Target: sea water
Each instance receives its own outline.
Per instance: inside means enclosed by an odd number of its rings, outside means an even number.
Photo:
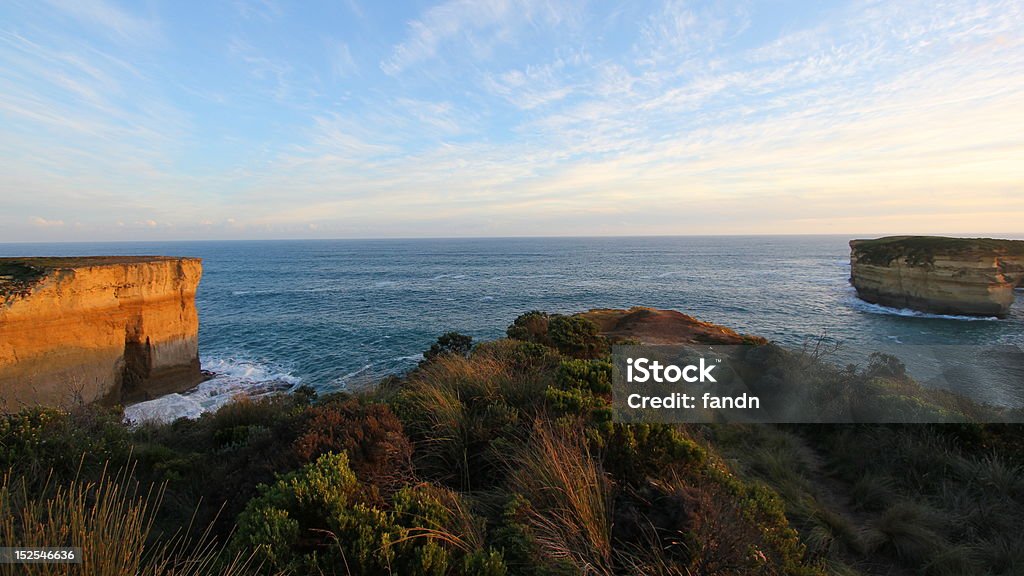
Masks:
[[[822,338],[842,344],[836,361],[847,361],[874,349],[907,345],[1024,345],[1024,294],[1006,319],[939,316],[872,305],[858,300],[849,284],[849,236],[718,236],[688,237],[248,241],[108,243],[0,244],[0,256],[123,254],[153,254],[204,258],[204,275],[196,298],[201,322],[200,343],[203,366],[219,375],[192,394],[171,396],[135,409],[137,413],[159,413],[160,418],[197,414],[217,407],[242,390],[258,395],[303,384],[325,391],[371,385],[386,375],[411,369],[438,335],[454,329],[480,340],[500,337],[516,316],[531,309],[566,313],[602,307],[623,308],[639,305],[676,310],[795,348]],[[1024,391],[989,391],[964,381],[960,391],[982,401],[1024,403]]]

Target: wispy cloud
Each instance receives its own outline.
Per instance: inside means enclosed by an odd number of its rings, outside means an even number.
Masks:
[[[238,13],[244,18],[249,19],[260,19],[266,21],[272,21],[279,17],[283,14],[283,10],[279,3],[274,0],[234,0],[233,4]]]
[[[359,67],[353,57],[349,46],[346,42],[340,41],[328,41],[327,48],[331,63],[331,69],[335,76],[342,79],[351,77],[359,72]]]
[[[141,17],[124,10],[112,3],[105,0],[44,0],[51,6],[89,26],[97,27],[113,38],[137,44],[151,43],[161,38],[161,27],[155,19]]]
[[[277,100],[286,100],[293,95],[293,87],[291,77],[293,70],[291,63],[265,56],[252,45],[237,37],[231,39],[228,45],[228,51],[230,55],[247,65],[250,75],[270,87],[270,91]]]
[[[623,4],[611,15],[602,6],[533,1],[464,2],[449,0],[381,29],[382,13],[367,3],[356,20],[345,5],[330,8],[341,15],[306,35],[322,41],[299,42],[289,19],[238,18],[226,51],[202,56],[211,67],[175,68],[179,51],[154,67],[152,52],[111,49],[108,35],[121,33],[78,16],[93,35],[68,36],[42,26],[0,26],[0,221],[8,239],[113,235],[123,221],[123,237],[229,237],[377,235],[674,233],[880,231],[1014,231],[1024,219],[1024,179],[1018,167],[1024,129],[1024,5],[1008,0],[870,2],[839,6],[783,24],[759,21],[757,11],[694,3]],[[182,30],[163,21],[161,28],[171,46]],[[225,46],[219,36],[204,38],[209,46]]]
[[[541,0],[449,0],[428,10],[419,18],[408,23],[408,35],[403,41],[393,47],[390,56],[380,63],[382,70],[388,74],[397,74],[412,66],[435,58],[445,44],[456,43],[471,47],[470,56],[485,57],[495,43],[512,42],[515,29],[526,24],[556,26],[564,22],[570,6]]]
[[[43,228],[59,227],[63,227],[65,224],[63,220],[50,220],[40,217],[33,217],[30,222],[35,226]]]

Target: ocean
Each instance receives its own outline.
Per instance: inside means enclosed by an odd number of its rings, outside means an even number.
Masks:
[[[192,414],[218,405],[240,389],[267,390],[306,384],[323,391],[358,388],[413,367],[437,336],[452,329],[482,340],[500,337],[514,318],[525,311],[573,312],[602,307],[621,308],[639,305],[678,310],[698,318],[796,347],[820,338],[842,343],[837,360],[854,359],[873,349],[918,345],[1024,345],[1024,297],[1019,297],[1009,317],[1001,320],[931,315],[876,306],[858,300],[849,284],[849,236],[717,236],[713,237],[650,237],[160,242],[115,243],[0,244],[0,256],[122,254],[153,254],[204,258],[204,275],[197,297],[201,324],[200,342],[203,367],[219,374],[198,397],[165,399],[162,410]],[[1009,404],[1024,404],[1024,393],[1014,390],[988,396],[985,390],[968,390],[975,398]]]

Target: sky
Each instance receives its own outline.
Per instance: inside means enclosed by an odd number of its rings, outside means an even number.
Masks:
[[[365,1],[7,0],[0,4],[0,242],[205,239],[693,234],[896,233],[1024,233],[1024,3],[1019,0],[870,2],[624,2],[568,0],[449,0],[438,3]]]

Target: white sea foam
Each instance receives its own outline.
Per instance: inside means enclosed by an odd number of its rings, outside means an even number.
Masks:
[[[198,418],[204,413],[214,411],[239,397],[261,397],[293,389],[299,384],[300,379],[282,370],[247,360],[213,358],[203,362],[204,369],[214,373],[213,377],[187,392],[170,394],[125,407],[125,420],[132,423],[156,422],[161,423],[174,421],[179,418]]]
[[[856,310],[869,313],[919,318],[940,319],[964,321],[999,321],[998,317],[984,317],[960,315],[935,314],[904,308],[895,308],[866,302],[854,296],[850,297],[850,305]]]
[[[336,379],[339,384],[343,384],[346,383],[355,377],[369,370],[373,367],[375,363],[369,363],[358,369],[350,372]]]
[[[412,365],[424,359],[423,354],[419,353],[414,355],[400,356],[381,361],[368,363],[360,368],[338,377],[332,381],[332,385],[344,389],[351,389],[374,384],[387,375],[395,373],[394,367],[395,363]]]

